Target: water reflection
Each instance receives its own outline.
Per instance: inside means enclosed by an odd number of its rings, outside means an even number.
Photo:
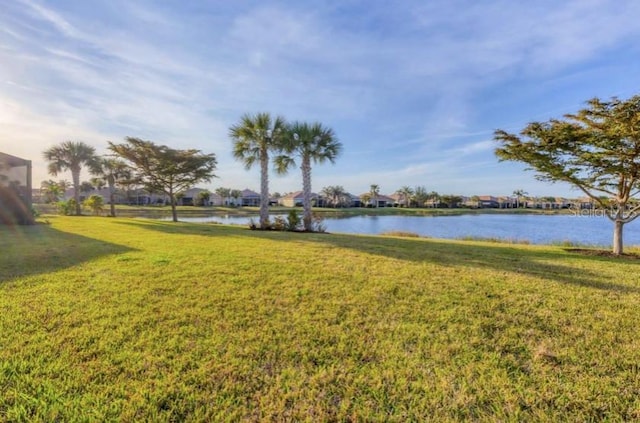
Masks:
[[[469,238],[496,238],[538,244],[560,243],[565,242],[580,244],[607,246],[611,244],[613,225],[607,218],[597,216],[497,214],[470,214],[457,216],[353,216],[337,218],[328,218],[323,220],[328,232],[360,234],[379,234],[392,231],[403,231],[416,233],[421,236],[452,239]],[[220,216],[178,217],[181,221],[192,222],[248,225],[251,216]],[[626,245],[640,245],[640,223],[625,224],[624,235]],[[255,221],[258,216],[252,216]]]

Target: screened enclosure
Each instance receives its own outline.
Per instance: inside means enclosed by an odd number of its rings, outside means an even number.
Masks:
[[[0,152],[0,224],[29,224],[33,223],[33,215],[31,210],[32,202],[31,196],[32,192],[32,174],[31,161],[23,159]]]

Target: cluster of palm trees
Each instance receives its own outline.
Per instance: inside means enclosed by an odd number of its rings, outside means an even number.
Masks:
[[[303,204],[303,218],[304,230],[312,231],[311,192],[311,179],[312,163],[335,162],[342,149],[342,145],[337,139],[333,130],[319,123],[295,122],[290,123],[280,116],[273,118],[269,113],[245,114],[236,125],[231,126],[229,133],[233,143],[233,153],[235,158],[243,163],[247,169],[259,163],[261,175],[260,228],[269,228],[269,186],[268,175],[271,156],[273,165],[277,173],[284,174],[292,167],[298,164],[302,172]],[[83,189],[80,180],[81,171],[85,166],[94,177],[91,182],[92,186],[107,185],[110,193],[110,214],[115,217],[115,201],[116,185],[132,179],[132,169],[123,161],[117,158],[98,157],[94,148],[83,142],[66,141],[44,151],[43,155],[48,164],[48,170],[51,175],[56,176],[63,171],[70,171],[74,190],[75,214],[81,215],[80,193]],[[68,186],[52,181],[42,185],[52,197],[59,198]],[[241,191],[221,188],[215,191],[223,198],[241,198]],[[340,194],[335,194],[336,202],[340,198]]]
[[[312,163],[335,162],[342,149],[342,145],[337,139],[332,129],[324,126],[320,123],[295,122],[289,123],[281,116],[273,118],[269,113],[258,113],[243,115],[239,122],[230,128],[229,135],[233,142],[233,153],[235,158],[243,163],[247,169],[259,164],[261,177],[259,226],[262,230],[270,228],[269,215],[269,182],[268,178],[270,159],[273,154],[273,164],[275,171],[279,174],[284,174],[292,167],[299,163],[302,172],[303,204],[303,226],[306,231],[312,231],[311,190],[311,177]]]
[[[72,175],[72,185],[74,189],[75,211],[76,216],[81,214],[80,193],[82,189],[80,178],[82,168],[87,167],[90,173],[94,175],[93,182],[108,185],[110,197],[110,215],[115,217],[115,203],[116,183],[121,180],[131,179],[131,170],[123,161],[116,158],[101,157],[96,154],[95,148],[83,142],[65,141],[44,151],[43,156],[48,162],[48,171],[51,175],[55,176],[64,171],[70,171]],[[58,199],[68,187],[65,182],[45,181],[42,185],[47,195]]]

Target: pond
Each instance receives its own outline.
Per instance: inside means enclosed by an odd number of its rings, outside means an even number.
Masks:
[[[531,214],[469,214],[452,216],[357,216],[338,218],[326,218],[324,222],[327,232],[358,234],[380,234],[392,231],[412,232],[422,236],[453,239],[469,238],[498,239],[537,244],[567,243],[606,246],[611,245],[613,226],[612,222],[603,216],[572,214],[551,215]],[[195,217],[179,217],[180,221],[193,222],[212,222],[247,225],[251,217],[223,216]],[[640,245],[640,220],[624,226],[624,245]],[[254,216],[254,221],[259,220]]]

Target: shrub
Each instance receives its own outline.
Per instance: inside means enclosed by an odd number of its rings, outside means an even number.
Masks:
[[[301,221],[300,217],[298,213],[295,209],[291,209],[293,210],[290,210],[287,217],[287,221],[286,230],[291,231],[296,231],[300,228]]]
[[[59,214],[67,216],[73,215],[75,213],[76,207],[76,203],[75,199],[70,199],[66,201],[60,201],[56,203],[56,207]]]
[[[278,231],[284,231],[288,226],[288,222],[281,216],[276,216],[273,223],[271,227],[271,229]]]
[[[83,203],[83,207],[90,209],[94,215],[99,215],[103,211],[104,201],[102,197],[98,195],[93,194],[86,199]]]

